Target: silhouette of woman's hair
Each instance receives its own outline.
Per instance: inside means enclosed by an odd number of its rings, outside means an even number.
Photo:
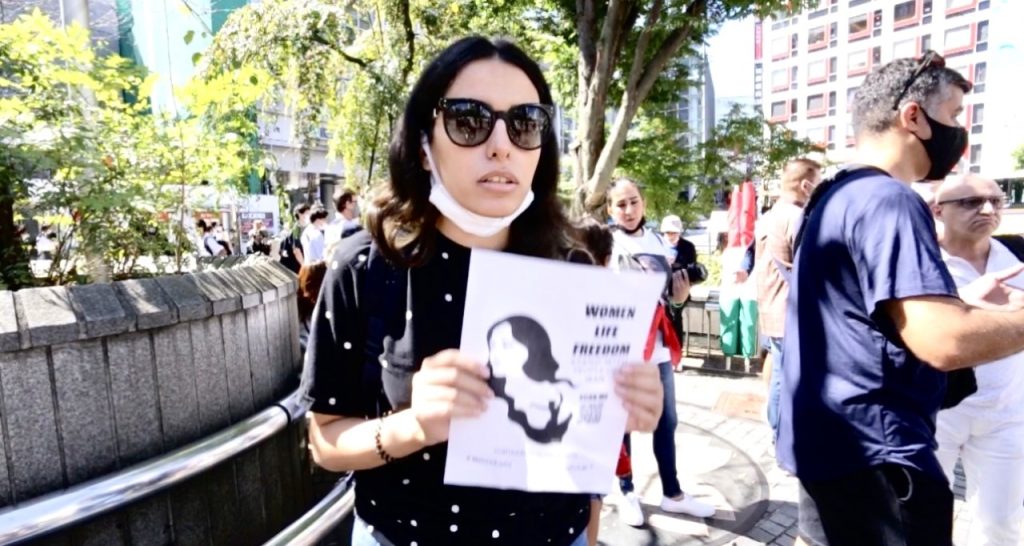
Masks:
[[[505,324],[509,324],[513,338],[527,347],[528,351],[527,359],[522,368],[524,374],[534,382],[563,383],[573,386],[571,382],[565,379],[557,379],[555,375],[559,366],[552,353],[550,338],[544,328],[532,318],[523,316],[512,316],[496,322],[488,331],[487,338],[489,347],[496,329]],[[506,390],[507,378],[495,376],[493,366],[489,361],[488,366],[491,372],[489,383],[496,396],[506,401],[508,408],[508,419],[521,426],[528,438],[539,443],[559,442],[566,432],[572,419],[572,415],[567,416],[559,423],[559,414],[564,400],[551,400],[548,405],[549,417],[543,428],[538,429],[531,426],[525,412],[516,409],[514,399]]]

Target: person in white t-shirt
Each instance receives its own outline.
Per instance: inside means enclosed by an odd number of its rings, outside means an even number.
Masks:
[[[951,484],[954,480],[954,468],[958,457],[962,460],[967,480],[967,503],[972,516],[966,546],[1015,546],[1021,543],[1022,522],[1024,518],[1024,352],[974,369],[978,390],[953,408],[939,412],[937,422],[938,459]],[[995,181],[969,174],[948,179],[936,188],[931,206],[938,224],[943,259],[958,287],[963,287],[987,273],[1019,271],[1021,262],[1009,248],[991,236],[999,226],[1005,197]],[[1004,281],[1011,286],[1024,289],[1024,275],[1016,275]]]
[[[645,204],[638,185],[629,179],[620,179],[613,183],[607,194],[607,210],[616,225],[613,236],[614,244],[611,262],[613,269],[630,260],[641,265],[644,270],[664,272],[666,278],[667,304],[680,306],[686,303],[690,287],[683,271],[672,272],[673,250],[656,231],[645,226]],[[653,347],[647,347],[651,354],[644,359],[658,364],[664,390],[663,413],[653,434],[653,447],[662,486],[663,496],[660,506],[663,511],[686,514],[697,517],[710,517],[716,512],[715,507],[684,493],[679,483],[676,468],[675,430],[678,423],[674,390],[674,359],[678,358],[680,347],[671,323],[658,324]],[[620,477],[620,487],[624,497],[618,508],[620,518],[624,523],[636,527],[642,526],[644,521],[639,498],[635,493],[631,476]],[[658,321],[667,321],[667,315],[662,308]],[[626,440],[627,452],[630,448],[627,434]]]
[[[305,258],[304,264],[309,264],[325,260],[324,257],[326,245],[323,231],[326,226],[327,217],[328,215],[326,211],[318,208],[311,213],[309,225],[304,229],[301,237],[301,241]]]

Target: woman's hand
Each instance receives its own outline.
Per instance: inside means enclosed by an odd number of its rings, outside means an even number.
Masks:
[[[419,427],[419,439],[426,447],[448,440],[451,417],[477,417],[486,409],[487,401],[495,396],[485,381],[488,374],[486,367],[454,349],[448,349],[424,360],[420,369],[413,377],[410,409]]]
[[[680,305],[686,303],[690,292],[690,284],[685,272],[686,271],[681,270],[673,272],[672,276],[672,290],[670,296],[670,301],[675,304]]]
[[[663,411],[663,402],[664,394],[658,366],[649,364],[623,366],[616,374],[616,382],[615,391],[622,399],[628,414],[626,431],[650,432],[655,429]]]

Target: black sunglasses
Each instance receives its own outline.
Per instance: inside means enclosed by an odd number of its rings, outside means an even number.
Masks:
[[[893,103],[893,110],[899,110],[900,103],[915,81],[927,70],[932,67],[939,68],[944,68],[946,64],[944,58],[933,50],[928,50],[920,60],[917,67],[914,72],[905,83],[901,91]]]
[[[484,143],[491,135],[498,119],[504,120],[508,137],[513,144],[524,150],[534,150],[541,147],[550,134],[552,110],[548,105],[527,103],[513,106],[506,111],[496,111],[481,101],[465,98],[441,98],[433,113],[434,118],[441,114],[446,134],[454,144],[465,147],[473,147]]]
[[[981,209],[985,203],[989,203],[996,210],[1005,208],[1007,204],[1005,196],[995,196],[991,197],[976,196],[957,199],[952,199],[939,202],[938,205],[954,203],[963,208],[969,210]]]

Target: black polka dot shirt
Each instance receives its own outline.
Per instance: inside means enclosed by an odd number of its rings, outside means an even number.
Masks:
[[[311,382],[312,409],[315,413],[374,418],[391,409],[408,407],[412,376],[424,358],[445,349],[458,347],[461,336],[470,250],[440,236],[433,257],[423,266],[396,274],[402,290],[379,290],[378,257],[370,257],[367,233],[347,238],[328,263],[328,270],[313,321],[306,363],[305,380]],[[570,545],[585,529],[589,516],[589,495],[536,493],[443,485],[447,444],[439,444],[374,469],[356,472],[356,512],[382,543],[400,546],[455,545]],[[382,337],[368,334],[382,327],[388,334],[381,346],[365,340]],[[382,292],[404,294],[399,302],[383,301]],[[381,308],[394,309],[382,318]]]

